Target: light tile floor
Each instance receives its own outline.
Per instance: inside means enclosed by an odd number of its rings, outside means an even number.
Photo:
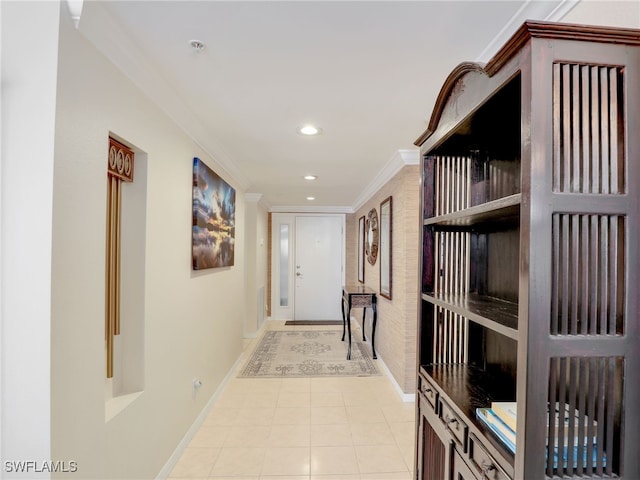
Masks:
[[[285,378],[251,379],[234,377],[230,380],[201,427],[170,474],[170,479],[263,480],[411,480],[413,471],[415,428],[415,406],[400,399],[385,373],[376,377],[308,378],[290,379]],[[329,329],[342,327],[320,326],[285,326],[283,322],[269,321],[267,329]],[[252,340],[245,343],[245,362],[249,357],[258,340]]]

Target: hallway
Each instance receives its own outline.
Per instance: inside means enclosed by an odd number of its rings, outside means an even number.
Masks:
[[[281,379],[277,378],[258,379],[236,378],[236,371],[170,475],[169,479],[290,480],[411,480],[413,467],[415,411],[413,402],[403,402],[385,374],[373,377],[358,377]],[[315,329],[326,330],[343,327],[321,326],[284,326],[284,322],[269,321],[267,329]],[[245,355],[237,370],[243,366],[259,339],[246,341]],[[362,335],[356,329],[354,335]]]

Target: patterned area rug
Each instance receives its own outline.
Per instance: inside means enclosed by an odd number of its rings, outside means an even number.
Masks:
[[[372,360],[370,350],[352,335],[352,360],[346,360],[348,341],[341,341],[342,330],[323,331],[319,330],[305,331],[297,330],[295,331],[267,331],[260,341],[251,357],[237,377],[299,377],[364,376],[381,375]]]

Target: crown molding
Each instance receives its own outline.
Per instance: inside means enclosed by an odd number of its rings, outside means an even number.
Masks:
[[[553,22],[557,22],[562,21],[567,14],[583,0],[563,0],[544,20]]]
[[[65,0],[68,8],[69,14],[73,22],[75,28],[78,30],[81,17],[83,6],[84,0]]]
[[[479,69],[493,58],[498,51],[505,45],[522,26],[528,20],[559,21],[575,7],[581,0],[557,0],[541,2],[534,0],[527,0],[495,36],[473,62],[464,62],[457,67],[458,70],[465,67],[469,70],[474,68]],[[429,128],[416,140],[416,145],[420,144],[428,137],[429,133],[433,129]],[[456,72],[455,69],[450,78],[457,77],[466,72]],[[433,118],[433,115],[429,115],[425,118],[428,123]]]
[[[230,178],[242,190],[247,190],[251,183],[246,176],[215,141],[182,100],[177,92],[157,71],[132,40],[129,33],[113,17],[103,2],[84,2],[82,22],[77,30],[91,43],[128,78],[189,137],[201,149],[210,157],[211,166],[219,175],[221,170],[228,181]],[[194,156],[202,156],[194,153]]]
[[[258,202],[262,199],[263,195],[264,194],[258,193],[245,193],[244,195],[245,201],[257,203]]]
[[[488,44],[475,60],[475,62],[485,63],[489,61],[498,51],[527,20],[559,21],[582,0],[557,0],[549,1],[527,0]]]
[[[328,213],[345,214],[354,213],[353,207],[337,206],[273,206],[268,209],[272,213]]]
[[[269,210],[271,206],[262,193],[257,193],[245,192],[244,197],[245,201],[249,203],[255,203],[263,207],[267,210]]]
[[[415,165],[419,164],[420,155],[418,149],[401,149],[396,151],[383,168],[378,173],[373,180],[363,191],[356,200],[352,208],[353,213],[360,208],[371,198],[394,176],[406,165]]]

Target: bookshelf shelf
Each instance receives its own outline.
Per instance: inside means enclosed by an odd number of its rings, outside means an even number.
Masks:
[[[436,296],[427,294],[423,294],[423,299],[433,304],[445,308],[450,311],[463,315],[468,319],[514,340],[518,339],[518,318],[517,314],[518,306],[516,303],[506,301],[487,296],[478,295],[469,293],[469,294],[448,295],[444,294]]]
[[[469,418],[474,418],[476,409],[489,406],[492,402],[511,400],[515,394],[515,384],[499,372],[490,372],[472,365],[450,364],[432,364],[421,366],[420,371],[432,379],[435,383],[457,407],[461,414]]]
[[[429,225],[451,227],[468,227],[476,225],[502,223],[517,223],[519,220],[520,210],[521,194],[518,193],[479,205],[471,207],[455,212],[425,219],[424,222],[425,227]]]

